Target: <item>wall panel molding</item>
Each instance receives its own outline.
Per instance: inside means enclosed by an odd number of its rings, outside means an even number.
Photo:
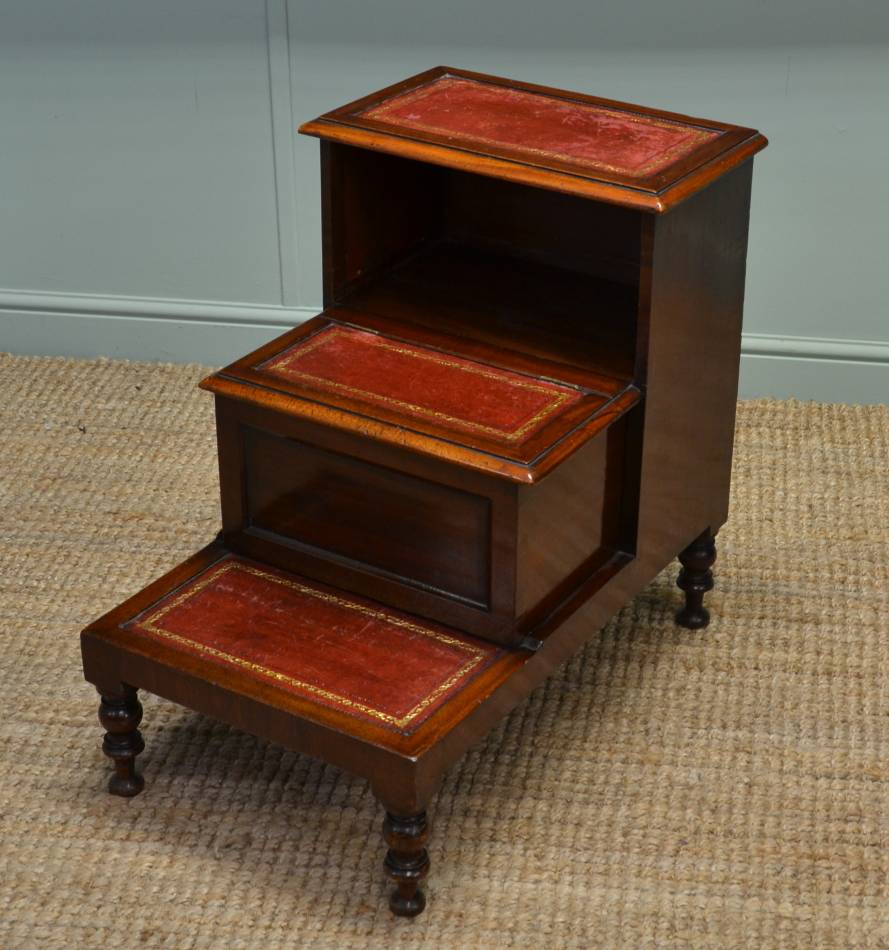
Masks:
[[[278,246],[281,288],[281,303],[285,306],[295,305],[299,299],[299,274],[297,265],[298,214],[294,146],[295,124],[294,120],[290,41],[287,0],[265,0],[271,120],[277,219]]]
[[[855,340],[760,334],[744,334],[744,351],[747,355],[818,360],[834,360],[883,364],[889,367],[889,342],[869,340]]]
[[[197,362],[213,366],[226,364],[315,314],[317,309],[261,305],[248,303],[6,291],[0,289],[0,351],[22,354],[86,357],[104,356],[137,360],[180,362]]]
[[[6,290],[0,289],[0,314],[13,312],[65,316],[91,316],[123,320],[135,317],[159,321],[182,321],[212,325],[218,323],[257,323],[269,326],[285,327],[291,325],[295,316],[299,321],[321,309],[257,304],[243,302],[211,301],[159,298],[52,293]]]

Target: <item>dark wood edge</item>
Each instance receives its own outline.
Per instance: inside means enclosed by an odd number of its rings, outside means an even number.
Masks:
[[[415,137],[388,131],[382,132],[321,117],[302,125],[299,130],[301,134],[311,135],[328,140],[421,161],[572,194],[576,194],[643,210],[654,210],[658,207],[656,197],[650,193],[589,178],[546,170],[534,165],[496,157],[462,148],[445,146],[423,141]]]
[[[231,400],[219,394],[218,417],[225,421],[307,443],[321,449],[387,468],[393,468],[404,474],[450,486],[458,490],[504,500],[514,497],[516,487],[510,480],[494,477],[488,472],[465,469],[459,470],[446,459],[426,456],[408,447],[394,445],[366,438],[363,433],[342,430],[299,415],[268,411],[265,407],[242,400]]]
[[[121,657],[135,656],[154,665],[165,674],[170,671],[204,682],[315,726],[319,734],[336,735],[385,752],[399,758],[414,759],[430,742],[430,736],[440,734],[457,723],[531,655],[526,649],[509,651],[497,659],[431,715],[412,733],[405,735],[294,696],[261,680],[150,640],[131,630],[98,630],[87,628],[81,635],[85,678],[100,688],[106,679],[124,682],[236,725],[220,710],[203,710],[189,702],[189,690],[179,696],[171,695],[160,685],[164,677],[159,676],[150,683],[128,674],[126,662],[121,660],[114,675],[98,672],[108,670],[107,662],[92,659],[93,651],[115,650]],[[304,740],[304,729],[293,730],[293,738],[282,743],[295,751],[306,752],[355,772],[354,759],[339,760],[329,755],[326,746],[314,740],[308,745]]]
[[[707,163],[696,168],[693,172],[678,180],[662,193],[663,211],[668,211],[689,197],[702,190],[714,181],[748,160],[768,145],[768,140],[760,133],[754,132],[749,138],[745,139],[729,150],[718,155]]]
[[[383,134],[389,134],[429,144],[442,146],[476,155],[484,155],[541,169],[616,185],[652,195],[659,194],[672,183],[696,167],[723,153],[748,137],[754,130],[738,129],[720,133],[717,137],[703,144],[657,173],[639,177],[610,170],[597,170],[587,163],[552,157],[538,157],[510,147],[487,144],[483,146],[468,139],[462,145],[446,134],[401,126],[385,120],[359,116],[335,120],[341,124]]]
[[[596,415],[563,436],[549,447],[546,452],[531,462],[535,476],[534,481],[538,481],[576,451],[584,444],[602,433],[642,399],[642,392],[635,385],[628,385],[601,408]]]
[[[537,613],[529,635],[535,639],[544,642],[558,629],[559,625],[569,618],[579,607],[633,560],[633,556],[623,551],[607,551],[603,550],[595,554],[559,586],[552,596],[546,598],[543,605],[544,609]]]
[[[287,415],[295,416],[354,433],[381,443],[410,449],[427,456],[518,483],[532,484],[538,481],[560,462],[609,425],[640,398],[639,390],[631,386],[605,404],[586,422],[565,435],[544,452],[526,463],[490,454],[374,419],[309,401],[250,383],[219,376],[203,382],[202,386],[217,395]]]
[[[170,672],[214,686],[312,724],[322,732],[312,735],[308,747],[302,730],[293,730],[293,739],[284,743],[297,751],[304,751],[357,772],[353,758],[340,762],[329,755],[326,746],[318,744],[317,734],[336,734],[402,758],[414,759],[419,749],[427,747],[439,735],[456,724],[531,655],[527,650],[501,647],[494,660],[410,734],[396,732],[298,696],[243,671],[218,664],[156,640],[131,629],[124,629],[124,624],[230,552],[217,542],[204,548],[88,626],[81,634],[85,678],[100,688],[122,682],[149,691],[230,722],[223,711],[200,709],[189,701],[189,690],[172,695],[162,686]],[[153,666],[155,674],[149,683],[131,675],[126,657],[132,656]],[[105,654],[113,650],[116,660],[110,665]]]
[[[300,133],[331,141],[487,176],[602,201],[616,205],[654,212],[661,210],[659,198],[644,192],[583,177],[545,171],[535,167],[468,151],[420,142],[406,137],[374,132],[322,118],[302,124]]]
[[[590,197],[657,212],[666,210],[680,199],[669,194],[677,184],[751,140],[757,141],[757,151],[768,143],[756,130],[579,93],[446,67],[437,67],[327,113],[299,127],[302,133],[453,167]],[[446,74],[577,102],[600,106],[723,133],[663,170],[643,179],[616,173],[600,174],[581,163],[551,159],[536,161],[514,149],[453,144],[447,136],[404,128],[378,120],[367,119],[356,114],[385,100],[433,81]],[[594,195],[578,182],[597,185],[607,190]],[[509,173],[501,165],[505,162],[514,167]],[[451,159],[437,150],[451,152]],[[708,181],[702,180],[697,187],[703,187]],[[481,167],[466,168],[475,163]]]
[[[579,372],[559,374],[556,366],[548,364],[555,372],[552,377],[542,375],[532,360],[497,358],[506,356],[508,352],[490,347],[485,355],[482,346],[464,346],[459,338],[451,336],[452,346],[443,348],[430,345],[427,334],[412,331],[409,325],[402,324],[402,334],[382,334],[398,342],[418,345],[462,358],[476,358],[482,365],[519,372],[531,378],[571,385],[582,390],[581,400],[560,412],[536,432],[515,445],[451,428],[357,399],[271,375],[257,368],[268,356],[255,360],[242,360],[234,367],[223,369],[221,375],[265,388],[276,390],[297,398],[319,403],[382,422],[496,456],[526,464],[581,422],[594,417],[621,388],[620,381],[589,375],[588,383],[605,383],[604,391],[559,377],[570,375],[578,379]],[[352,322],[342,310],[329,310],[305,324],[296,339],[309,337],[328,326],[355,326],[367,330],[369,321]],[[278,352],[286,349],[296,340],[289,340]],[[515,363],[525,363],[520,369]]]
[[[325,393],[321,394],[260,372],[252,368],[294,343],[333,323],[342,322],[343,311],[333,309],[320,315],[201,382],[200,387],[218,395],[314,420],[391,444],[408,447],[419,452],[522,483],[533,483],[583,444],[609,425],[640,397],[636,387],[609,378],[589,373],[588,380],[611,390],[609,395],[589,393],[507,454],[502,443],[474,437],[471,445],[458,441],[459,433],[407,419],[399,414],[374,407],[372,417],[363,403]],[[487,348],[481,344],[470,348],[481,353]],[[505,366],[502,355],[494,365]],[[537,362],[529,359],[526,364],[529,368]],[[412,330],[408,340],[417,339]]]
[[[502,443],[459,430],[447,428],[371,404],[325,391],[314,391],[253,370],[242,370],[238,376],[239,381],[258,387],[282,392],[295,399],[330,407],[347,413],[358,421],[350,427],[364,431],[364,420],[371,419],[379,423],[397,427],[406,437],[409,433],[451,443],[457,447],[525,465],[541,455],[568,431],[583,421],[596,418],[598,413],[604,409],[610,397],[589,393],[583,394],[576,404],[562,411],[550,422],[521,442],[513,449],[508,442]]]
[[[767,140],[759,133],[700,169],[656,195],[624,186],[559,172],[545,171],[533,166],[425,143],[389,134],[376,133],[322,119],[303,124],[300,133],[330,141],[408,158],[414,160],[581,197],[649,213],[665,213],[677,204],[767,145]]]

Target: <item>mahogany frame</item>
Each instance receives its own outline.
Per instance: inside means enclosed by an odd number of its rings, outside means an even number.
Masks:
[[[702,599],[713,584],[714,538],[728,514],[753,155],[767,144],[758,132],[720,123],[702,123],[724,133],[708,147],[663,174],[633,183],[579,172],[560,163],[532,164],[520,155],[458,147],[363,120],[357,113],[372,103],[447,74],[693,123],[700,120],[440,66],[306,123],[301,131],[322,137],[326,319],[342,317],[345,304],[356,324],[392,330],[403,325],[403,313],[392,320],[360,305],[361,288],[332,278],[341,217],[337,199],[337,163],[345,148],[378,152],[619,206],[635,217],[621,219],[637,230],[632,259],[617,262],[635,267],[630,286],[636,295],[630,367],[613,372],[614,398],[627,397],[620,448],[622,486],[613,503],[620,508],[619,544],[594,553],[524,617],[532,637],[511,647],[407,737],[303,699],[239,670],[218,667],[127,630],[124,623],[224,553],[239,547],[243,470],[228,412],[236,402],[246,417],[277,415],[304,438],[390,464],[395,452],[424,472],[444,466],[452,483],[472,491],[482,482],[494,484],[517,505],[566,470],[571,457],[596,444],[580,426],[555,441],[550,451],[533,459],[498,457],[477,447],[455,446],[418,429],[394,439],[392,420],[351,421],[356,407],[314,405],[305,393],[265,387],[253,374],[257,360],[282,343],[271,344],[208,383],[220,404],[220,470],[224,485],[223,518],[229,529],[218,540],[88,627],[82,634],[83,674],[103,695],[99,716],[106,731],[104,749],[117,768],[109,790],[125,796],[142,791],[133,764],[142,747],[137,689],[145,689],[239,728],[366,777],[385,808],[386,871],[397,886],[389,903],[394,913],[412,917],[425,906],[419,886],[428,869],[426,808],[448,768],[522,702],[557,666],[568,659],[678,555],[686,606],[677,617],[679,624],[698,629],[710,621]],[[521,352],[469,335],[461,351],[505,365],[539,370],[554,350],[544,344]],[[567,518],[564,531],[542,539],[533,552],[542,568],[565,547],[587,541]],[[436,345],[451,339],[450,333],[413,325],[414,336]],[[558,371],[590,379],[591,370],[562,361]],[[285,337],[285,343],[309,331],[299,328]],[[608,420],[590,421],[607,430]]]

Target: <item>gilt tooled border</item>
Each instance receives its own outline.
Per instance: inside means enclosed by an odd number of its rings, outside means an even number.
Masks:
[[[486,657],[485,651],[468,643],[380,611],[275,575],[245,564],[229,561],[214,569],[154,612],[132,623],[154,635],[188,647],[202,653],[268,677],[280,683],[325,699],[400,729],[404,729],[464,677]],[[280,584],[323,601],[356,611],[374,619],[378,619],[464,651],[470,655],[469,660],[401,718],[357,701],[264,666],[196,641],[158,626],[158,622],[168,613],[204,589],[223,574],[232,570],[239,570]]]
[[[538,148],[526,145],[514,145],[517,150],[556,160],[569,162],[635,178],[643,178],[660,168],[666,168],[682,154],[691,152],[694,148],[720,134],[714,130],[700,129],[681,122],[644,115],[637,115],[608,107],[561,99],[552,95],[528,92],[507,87],[507,93],[569,103],[587,112],[603,113],[636,124],[642,124],[658,128],[688,130],[688,136],[667,149],[663,150],[635,169],[608,163],[598,159],[582,159],[569,153]],[[451,129],[426,122],[401,118],[388,119],[389,113],[396,109],[423,99],[446,83],[450,85],[461,83],[484,86],[485,84],[456,77],[448,77],[394,97],[359,114],[368,118],[386,120],[394,124],[453,137],[458,136],[468,142],[475,142],[502,148],[511,144],[501,139],[497,139],[473,133],[458,133]]]
[[[516,387],[545,394],[551,397],[550,401],[514,430],[506,430],[454,416],[392,397],[379,394],[295,369],[292,364],[325,343],[330,341],[332,335],[347,333],[345,328],[333,326],[321,331],[311,340],[304,344],[297,344],[291,352],[270,360],[260,368],[267,372],[286,373],[287,377],[322,385],[327,388],[371,402],[376,401],[414,414],[511,441],[518,440],[549,416],[555,413],[567,402],[575,398],[579,391],[565,392],[553,392],[553,387],[566,384],[552,383],[548,385],[512,378],[506,375],[507,371],[499,372],[486,370],[476,363],[469,365],[401,346],[380,336],[376,336],[375,345],[397,353],[424,360]]]

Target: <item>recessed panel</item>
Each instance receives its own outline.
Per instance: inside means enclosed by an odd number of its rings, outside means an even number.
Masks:
[[[384,575],[414,586],[439,592],[482,607],[488,605],[490,582],[490,503],[487,498],[254,429],[245,429],[246,493],[249,526],[316,555]]]

